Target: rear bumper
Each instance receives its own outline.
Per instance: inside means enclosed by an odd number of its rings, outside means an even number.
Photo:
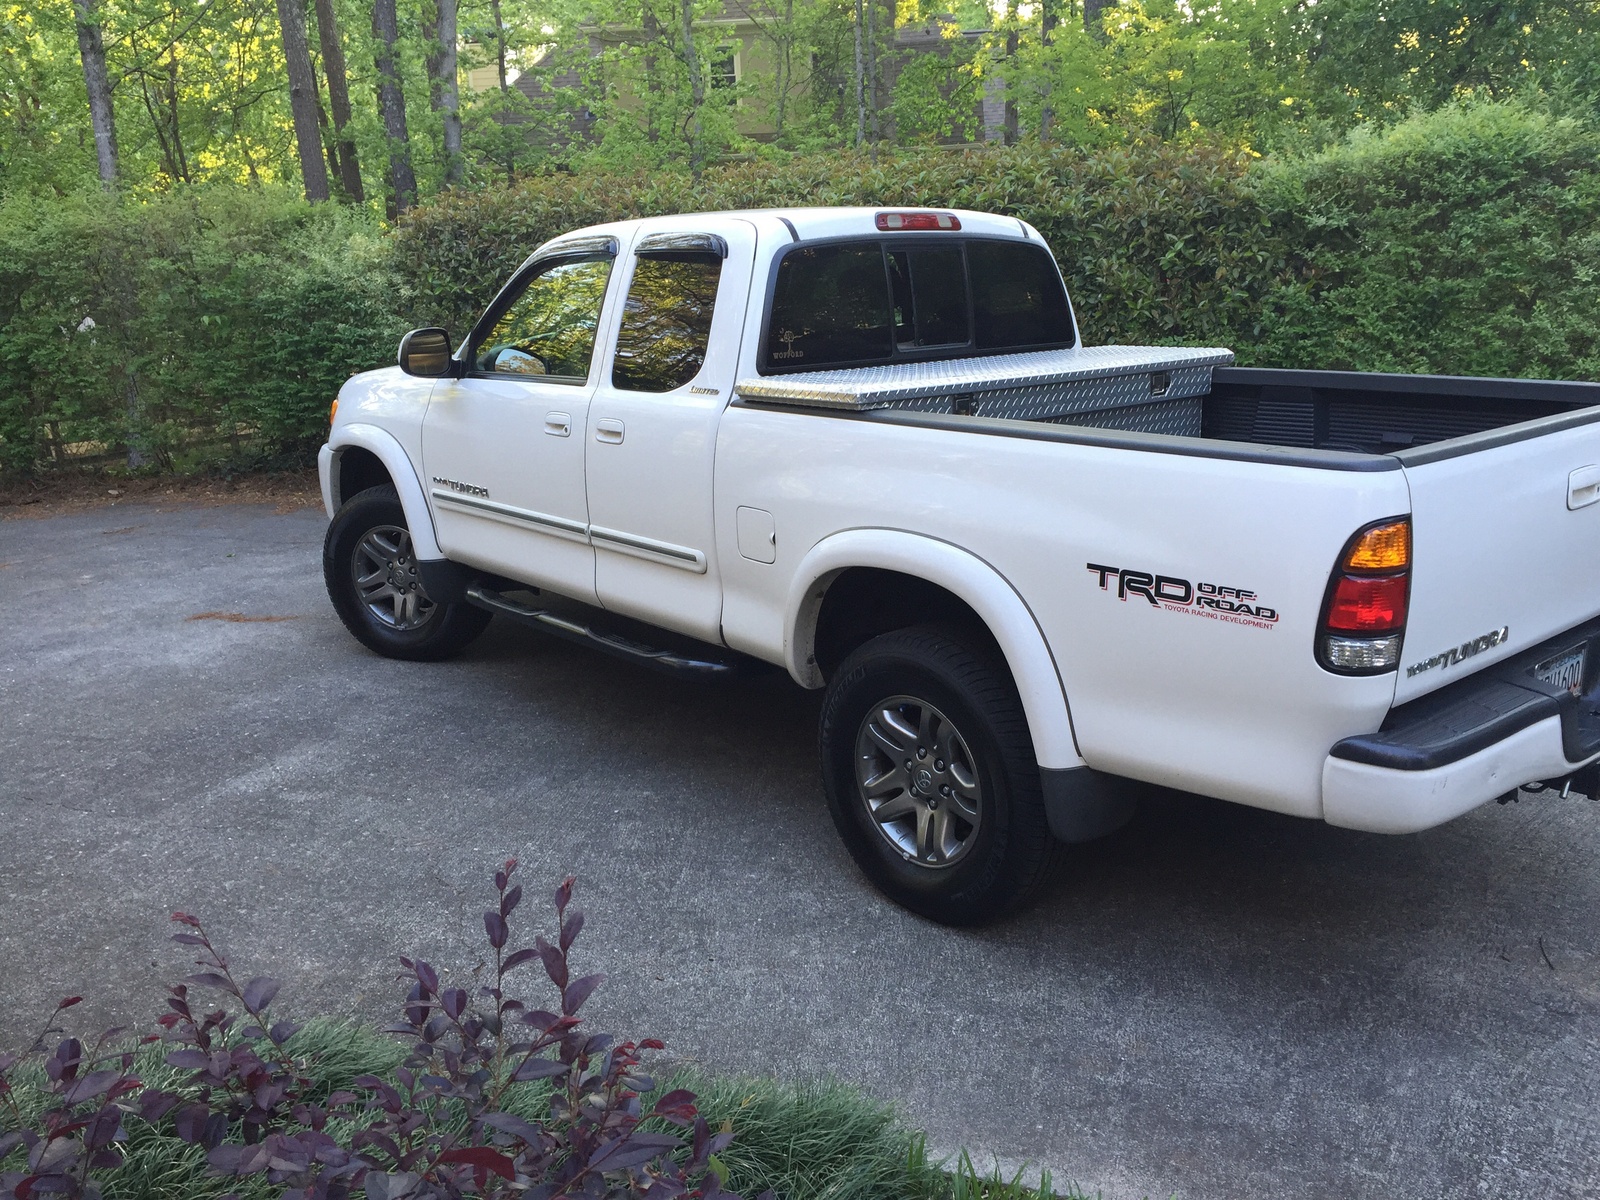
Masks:
[[[1431,828],[1530,782],[1565,778],[1600,758],[1600,619],[1563,633],[1528,651],[1392,711],[1378,733],[1345,739],[1333,747],[1323,768],[1323,817],[1333,825],[1376,832],[1401,833]],[[1536,679],[1534,666],[1582,643],[1588,646],[1585,677],[1578,695]]]

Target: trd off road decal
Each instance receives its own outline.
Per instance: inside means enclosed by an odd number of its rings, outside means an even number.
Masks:
[[[1238,624],[1267,629],[1273,628],[1280,618],[1277,611],[1259,603],[1255,592],[1240,588],[1129,569],[1089,563],[1086,568],[1097,575],[1100,590],[1111,591],[1114,579],[1117,598],[1125,603],[1129,598],[1144,599],[1153,607]]]

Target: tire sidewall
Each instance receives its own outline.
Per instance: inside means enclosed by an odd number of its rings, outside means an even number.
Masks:
[[[1024,749],[1003,734],[1009,714],[995,712],[984,696],[973,696],[938,659],[919,656],[898,635],[887,635],[863,646],[842,666],[824,704],[820,738],[825,787],[831,816],[849,852],[869,879],[896,902],[937,921],[959,924],[986,919],[1007,906],[1013,892],[1008,879],[1019,799],[1019,782],[1025,788],[1030,771],[1037,780],[1030,744]],[[855,743],[862,720],[880,701],[902,694],[930,703],[954,723],[974,756],[982,789],[983,810],[974,842],[959,862],[945,868],[929,868],[908,860],[880,833],[859,793],[855,771]]]

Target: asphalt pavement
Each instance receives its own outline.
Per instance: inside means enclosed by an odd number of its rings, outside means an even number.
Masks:
[[[546,892],[571,871],[590,919],[576,957],[610,976],[587,1010],[596,1028],[665,1039],[671,1053],[719,1071],[839,1076],[901,1106],[938,1146],[1042,1166],[1107,1197],[1552,1198],[1600,1196],[1600,803],[1526,797],[1422,834],[1385,838],[1175,794],[1152,802],[1117,836],[1076,850],[1038,907],[993,928],[951,932],[882,901],[853,869],[826,817],[813,750],[818,699],[778,676],[715,684],[680,682],[501,621],[458,661],[434,666],[388,662],[361,649],[335,619],[319,579],[320,512],[122,504],[46,518],[0,521],[0,1045],[18,1043],[59,995],[84,993],[81,1023],[150,1024],[186,959],[167,939],[171,909],[199,913],[245,972],[280,975],[287,1010],[384,1018],[396,1009],[395,955],[417,953],[465,978],[481,960],[490,871],[507,855],[522,860],[528,933],[548,924]]]

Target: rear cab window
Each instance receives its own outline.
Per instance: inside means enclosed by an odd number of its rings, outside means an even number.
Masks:
[[[1034,242],[935,235],[931,237],[863,238],[794,246],[785,252],[775,267],[758,369],[764,374],[965,357],[979,354],[1072,347],[1076,342],[1069,305],[1055,262],[1044,247]]]

